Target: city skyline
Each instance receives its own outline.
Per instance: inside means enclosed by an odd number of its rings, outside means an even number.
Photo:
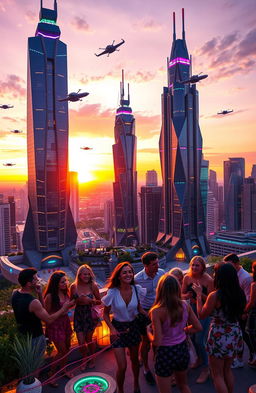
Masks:
[[[69,105],[70,119],[70,144],[69,170],[78,171],[80,183],[87,180],[114,182],[113,167],[111,147],[113,143],[113,128],[115,116],[115,108],[118,101],[118,88],[121,68],[123,68],[129,81],[133,98],[133,111],[136,118],[138,143],[137,167],[139,183],[144,182],[146,170],[155,169],[160,176],[160,164],[158,148],[158,140],[160,132],[161,94],[162,86],[166,85],[165,60],[171,34],[171,17],[172,11],[180,12],[183,6],[185,10],[188,45],[193,58],[193,75],[201,72],[210,74],[208,78],[197,85],[200,95],[200,122],[204,143],[204,158],[210,160],[210,168],[218,173],[218,181],[223,180],[223,161],[231,157],[244,157],[246,164],[246,176],[250,175],[251,167],[255,162],[253,124],[255,118],[252,98],[254,83],[252,71],[255,59],[255,41],[256,31],[253,24],[253,1],[247,0],[242,4],[229,0],[218,1],[214,4],[206,4],[201,0],[192,5],[187,1],[174,1],[171,8],[167,1],[162,1],[160,8],[151,0],[143,10],[138,7],[139,3],[133,0],[128,9],[123,10],[117,2],[113,0],[110,4],[103,0],[100,6],[103,13],[96,13],[96,6],[89,0],[85,7],[82,1],[77,1],[75,10],[71,10],[72,2],[67,0],[60,3],[58,9],[61,21],[63,40],[69,44],[69,92],[81,89],[90,93],[83,101]],[[38,18],[39,2],[10,0],[0,2],[0,15],[2,36],[8,34],[8,45],[4,46],[2,52],[5,61],[1,64],[0,104],[14,104],[14,109],[0,110],[0,123],[2,154],[0,165],[0,175],[3,182],[26,181],[27,175],[26,158],[26,133],[18,134],[9,133],[13,129],[26,129],[26,62],[25,49],[28,36],[33,35],[35,22]],[[107,57],[96,58],[94,54],[98,48],[110,43],[115,39],[117,43],[122,37],[126,41],[119,51]],[[234,109],[234,113],[224,116],[218,116],[217,112],[223,109]],[[17,164],[13,167],[5,167],[1,164],[8,161],[13,161]],[[53,0],[44,0],[45,7],[52,7]],[[89,151],[83,151],[79,148],[84,145],[94,148]]]

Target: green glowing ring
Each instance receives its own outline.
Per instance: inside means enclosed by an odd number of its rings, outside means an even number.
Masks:
[[[109,385],[108,381],[104,378],[99,376],[86,376],[79,379],[79,380],[74,383],[74,385],[73,389],[75,393],[88,393],[92,390],[89,390],[89,386],[95,385],[99,386],[100,390],[97,390],[98,392],[103,393],[107,391],[109,386]],[[85,388],[88,386],[88,389]],[[94,390],[91,391],[94,392]]]

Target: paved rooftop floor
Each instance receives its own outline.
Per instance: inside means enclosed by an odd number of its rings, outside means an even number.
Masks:
[[[235,379],[235,384],[234,393],[248,393],[248,389],[251,385],[256,384],[256,369],[249,368],[246,362],[244,368],[233,370]],[[99,355],[96,359],[96,366],[94,371],[98,372],[102,372],[111,376],[115,379],[115,375],[116,365],[113,351],[110,349]],[[200,372],[200,368],[198,369],[189,371],[189,383],[192,393],[215,393],[215,392],[212,380],[210,378],[205,384],[197,384],[196,380]],[[59,386],[58,388],[53,388],[48,385],[43,387],[43,393],[65,393],[65,385],[69,379],[64,377],[58,380]],[[125,393],[133,393],[133,380],[129,358],[125,382]],[[148,385],[145,380],[141,368],[140,383],[141,393],[157,393],[157,387]],[[72,356],[73,360],[80,358],[78,353],[77,353]],[[178,391],[177,386],[171,389],[173,393],[177,393]],[[150,357],[151,368],[153,369],[152,353]],[[245,360],[247,360],[248,355],[246,350],[244,357]],[[78,371],[73,374],[78,375]],[[93,370],[87,370],[91,372]]]

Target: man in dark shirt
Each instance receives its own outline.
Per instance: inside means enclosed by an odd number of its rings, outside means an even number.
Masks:
[[[32,268],[26,268],[19,273],[18,280],[21,286],[21,288],[14,291],[11,299],[15,317],[19,331],[24,335],[29,334],[32,336],[32,342],[34,346],[38,341],[43,352],[45,349],[45,339],[42,327],[42,321],[43,321],[49,324],[60,316],[68,311],[69,307],[74,306],[74,300],[65,302],[61,309],[53,314],[49,314],[44,307],[44,304],[42,294],[42,288],[39,282],[36,269]],[[34,289],[38,295],[38,299],[32,295]]]

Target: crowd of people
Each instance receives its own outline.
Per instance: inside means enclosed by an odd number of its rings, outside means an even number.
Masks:
[[[21,288],[14,291],[12,298],[12,304],[19,331],[23,334],[31,334],[33,343],[40,343],[42,349],[45,349],[45,336],[53,343],[57,351],[54,361],[60,359],[60,365],[69,379],[74,375],[66,370],[67,360],[65,356],[70,348],[72,330],[68,312],[74,306],[74,327],[83,360],[80,371],[96,366],[93,355],[96,349],[93,340],[93,333],[100,320],[96,308],[101,305],[103,309],[103,317],[110,330],[111,343],[116,361],[116,380],[118,393],[124,393],[124,385],[128,359],[129,357],[133,374],[133,393],[141,393],[139,382],[140,366],[148,384],[152,385],[156,383],[159,393],[171,392],[171,386],[176,384],[181,393],[191,393],[187,378],[188,369],[201,366],[201,372],[197,379],[197,383],[205,383],[211,374],[216,393],[232,393],[234,382],[232,368],[243,367],[244,341],[249,349],[249,366],[256,367],[256,261],[252,265],[252,276],[242,268],[237,254],[229,254],[214,266],[213,278],[207,273],[205,260],[200,256],[196,256],[191,259],[186,275],[179,267],[166,272],[159,268],[158,255],[154,252],[147,252],[142,257],[143,269],[135,275],[132,264],[125,262],[119,263],[114,269],[106,285],[106,294],[101,298],[92,269],[87,265],[79,266],[75,280],[70,286],[66,274],[62,271],[55,271],[50,277],[44,292],[38,280],[37,271],[33,268],[22,269],[18,278]],[[154,370],[149,367],[149,351],[153,350]],[[50,371],[50,376],[56,372],[56,361]],[[57,387],[58,383],[53,380],[50,385]],[[43,333],[42,321],[46,327]]]

